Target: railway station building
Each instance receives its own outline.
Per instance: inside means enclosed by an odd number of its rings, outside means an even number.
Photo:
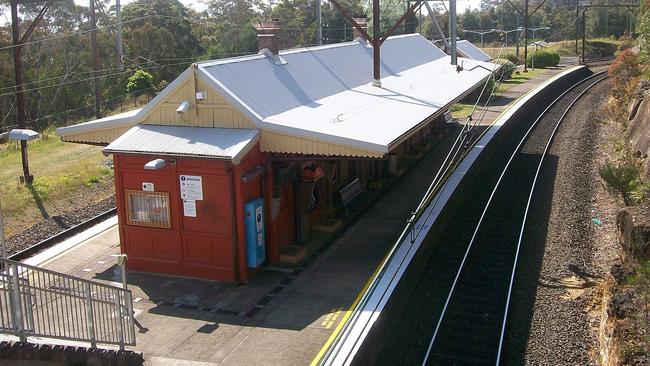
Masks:
[[[494,64],[469,58],[464,59],[462,71],[451,65],[449,56],[418,34],[389,37],[381,47],[381,87],[372,86],[373,47],[360,37],[351,42],[278,51],[276,34],[268,30],[259,34],[260,52],[255,55],[194,63],[141,109],[56,130],[63,141],[104,146],[104,152],[113,156],[121,251],[128,255],[128,267],[134,270],[245,283],[260,266],[281,263],[284,253],[306,253],[301,247],[309,238],[314,227],[335,226],[355,209],[355,201],[367,192],[381,190],[387,178],[399,175],[408,159],[420,153],[445,133],[445,111],[484,82]]]

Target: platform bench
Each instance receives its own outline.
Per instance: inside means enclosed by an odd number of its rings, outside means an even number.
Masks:
[[[359,211],[366,207],[368,203],[368,195],[364,186],[358,177],[339,191],[343,205],[346,211],[346,219],[348,216],[350,211]]]

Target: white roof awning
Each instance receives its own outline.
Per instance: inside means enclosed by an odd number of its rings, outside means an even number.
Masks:
[[[231,160],[236,166],[259,140],[260,134],[259,130],[249,129],[232,129],[174,126],[146,125],[136,125],[120,137],[107,146],[103,151],[107,153],[114,153],[195,157],[214,159]]]

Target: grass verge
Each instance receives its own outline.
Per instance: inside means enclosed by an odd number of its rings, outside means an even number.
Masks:
[[[29,143],[28,152],[30,170],[35,179],[33,185],[29,186],[19,183],[19,178],[22,174],[21,154],[17,144],[13,142],[0,145],[0,202],[2,206],[6,236],[11,236],[49,217],[59,214],[82,204],[94,202],[105,198],[112,194],[112,180],[113,172],[109,163],[111,159],[102,155],[100,147],[62,142],[58,137],[54,137],[50,131],[45,131],[40,139]]]

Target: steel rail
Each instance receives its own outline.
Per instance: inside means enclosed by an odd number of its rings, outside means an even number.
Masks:
[[[39,252],[75,235],[102,221],[103,221],[116,214],[117,208],[113,208],[80,223],[54,235],[35,244],[13,254],[8,256],[8,259],[16,261],[20,261],[30,257]]]
[[[348,339],[347,331],[357,322],[360,315],[356,310],[368,302],[372,294],[383,277],[383,273],[386,266],[388,264],[409,234],[416,228],[415,224],[422,216],[426,208],[435,197],[435,195],[444,185],[449,176],[475,143],[489,130],[489,127],[476,137],[472,139],[470,146],[465,146],[466,141],[469,134],[483,117],[481,116],[477,122],[464,124],[458,134],[430,185],[416,209],[407,220],[407,224],[390,250],[379,265],[370,283],[370,287],[367,289],[354,307],[352,319],[345,320],[344,328],[336,337],[332,345],[327,350],[318,363],[320,365],[326,365],[333,353],[338,354],[339,350],[337,349],[336,345],[340,344],[341,339]],[[496,67],[486,78],[485,84],[482,88],[481,96],[487,85],[487,78],[492,77]],[[486,104],[490,101],[496,89],[497,85],[495,85]],[[400,269],[404,263],[405,257],[399,264]],[[412,246],[415,240],[413,237],[410,241]],[[388,290],[384,290],[382,297],[383,298]],[[460,158],[456,159],[461,151]],[[416,235],[420,234],[421,230],[419,230]],[[364,330],[368,327],[366,323]],[[394,280],[396,273],[392,277]]]
[[[538,178],[549,149],[560,126],[571,109],[588,91],[597,84],[608,78],[610,76],[606,76],[599,79],[590,85],[575,98],[566,109],[558,121],[552,132],[546,144],[536,171],[535,176],[530,191],[519,235],[515,257],[510,279],[506,303],[498,349],[496,365],[499,365],[501,357],[509,309],[516,270],[526,223],[530,206],[537,183]]]
[[[499,187],[502,180],[511,163],[530,134],[540,121],[553,106],[567,94],[575,88],[587,81],[600,75],[607,71],[603,71],[589,76],[581,80],[566,90],[554,100],[544,109],[522,137],[509,159],[501,173],[491,193],[479,219],[455,277],[434,331],[433,335],[422,363],[423,366],[426,365],[441,325],[461,274],[468,256],[471,250],[482,222],[496,192]]]

